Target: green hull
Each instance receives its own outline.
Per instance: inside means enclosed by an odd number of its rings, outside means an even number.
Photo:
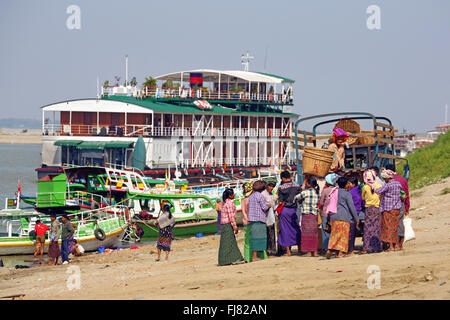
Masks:
[[[214,234],[218,232],[217,223],[217,218],[213,217],[203,217],[200,222],[189,222],[185,220],[184,221],[178,221],[173,230],[175,237],[183,237],[194,236],[198,233],[202,233],[203,235]],[[145,221],[135,220],[136,223],[143,228],[145,238],[157,238],[159,232],[158,227],[154,225],[154,221]]]

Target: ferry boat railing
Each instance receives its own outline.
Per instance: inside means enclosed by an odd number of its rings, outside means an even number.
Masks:
[[[293,104],[293,93],[277,93],[257,92],[253,92],[230,90],[212,90],[208,87],[198,88],[200,89],[175,87],[168,88],[156,87],[146,87],[141,90],[135,88],[132,92],[120,93],[123,94],[130,95],[137,98],[142,98],[146,97],[168,99],[187,99],[194,100],[198,99],[211,100],[223,100],[246,101],[259,101],[273,103],[280,103]],[[112,96],[117,94],[115,87],[102,88],[102,96]]]
[[[161,127],[149,125],[129,124],[125,126],[114,126],[106,127],[91,125],[72,125],[47,124],[43,126],[42,135],[70,136],[102,136],[135,137],[142,135],[145,137],[170,137],[181,136],[188,137],[201,136],[222,137],[226,136],[249,137],[271,137],[288,138],[291,132],[284,133],[278,128],[274,129],[270,128],[208,128],[195,131],[193,128],[171,127]]]
[[[185,159],[181,162],[184,168],[193,167],[201,167],[205,168],[212,167],[218,167],[229,166],[233,167],[238,166],[269,166],[290,165],[294,164],[294,160],[290,158],[286,153],[284,157],[253,157],[231,158],[221,158],[201,159],[197,160]]]

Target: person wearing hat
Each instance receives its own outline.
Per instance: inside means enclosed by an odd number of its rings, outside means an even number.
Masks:
[[[329,171],[336,172],[344,168],[345,160],[345,153],[344,144],[348,138],[349,134],[341,128],[335,127],[332,134],[332,142],[327,149],[334,152],[332,164]]]
[[[400,183],[394,179],[395,172],[386,169],[381,171],[381,176],[387,183],[374,191],[374,192],[380,195],[380,206],[379,204],[381,215],[381,235],[380,240],[390,245],[388,251],[395,251],[400,250],[398,232],[400,217],[400,210],[402,205],[401,194],[402,187]]]
[[[68,264],[69,262],[69,257],[70,249],[72,249],[68,246],[72,246],[73,238],[74,233],[75,229],[73,225],[69,220],[67,215],[63,215],[61,219],[62,223],[62,232],[61,237],[62,241],[61,248],[61,253],[62,263],[64,264]]]
[[[244,245],[244,262],[252,262],[251,241],[251,231],[250,224],[248,220],[249,208],[249,198],[253,192],[253,186],[251,182],[249,182],[244,184],[243,189],[244,197],[241,201],[241,206],[243,218],[244,232],[245,236]],[[267,258],[266,252],[258,252],[258,258],[263,259]]]

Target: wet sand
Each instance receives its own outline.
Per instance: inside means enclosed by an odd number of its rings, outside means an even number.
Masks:
[[[41,144],[42,139],[41,130],[39,129],[28,129],[26,133],[21,129],[0,128],[0,144]]]
[[[74,259],[70,265],[44,266],[27,269],[0,268],[0,296],[23,295],[23,299],[186,299],[248,299],[253,300],[276,299],[450,299],[450,235],[450,194],[440,195],[441,190],[450,187],[450,177],[444,182],[412,192],[412,210],[410,214],[417,239],[404,243],[404,251],[352,256],[328,260],[322,257],[286,256],[246,264],[218,267],[217,259],[220,236],[174,240],[168,263],[163,260],[156,263],[156,248],[154,244],[141,246],[137,249],[130,249],[104,254],[92,254]],[[366,273],[369,266],[378,266],[381,271],[380,289],[368,289],[367,280],[371,274]],[[80,288],[69,290],[73,274],[73,266],[80,267]],[[244,236],[241,230],[238,235],[238,243],[242,253]],[[361,238],[357,238],[357,245],[361,245]]]

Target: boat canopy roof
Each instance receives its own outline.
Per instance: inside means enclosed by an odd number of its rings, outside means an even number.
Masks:
[[[162,75],[155,78],[157,80],[163,80],[182,81],[189,82],[191,72],[192,73],[201,73],[203,77],[203,81],[208,82],[219,82],[219,77],[222,82],[230,81],[231,82],[243,82],[241,80],[248,82],[257,83],[271,83],[275,84],[290,83],[294,83],[294,80],[279,76],[271,74],[259,72],[244,71],[240,70],[223,70],[201,69],[194,70],[183,71]]]

